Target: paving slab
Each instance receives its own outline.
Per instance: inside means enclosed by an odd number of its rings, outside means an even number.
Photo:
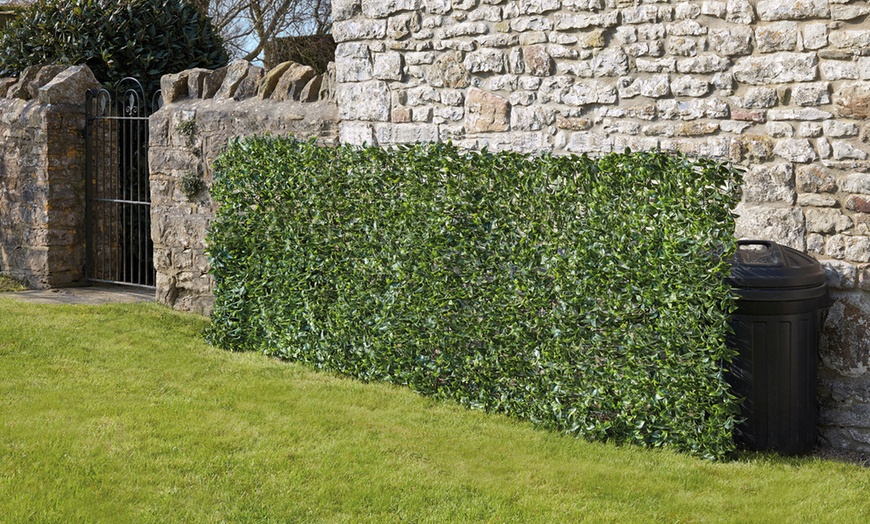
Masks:
[[[0,297],[6,297],[25,302],[43,304],[81,304],[96,305],[110,303],[155,302],[155,291],[150,289],[116,286],[89,286],[91,287],[58,288],[43,290],[30,290],[15,292],[0,293]]]

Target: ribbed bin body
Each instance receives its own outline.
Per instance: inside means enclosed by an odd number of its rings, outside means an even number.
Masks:
[[[750,449],[775,451],[787,455],[808,453],[817,440],[817,386],[818,344],[823,312],[829,301],[824,272],[816,260],[795,250],[766,241],[741,241],[732,268],[731,282],[738,295],[737,310],[732,316],[733,336],[730,343],[739,352],[731,367],[729,381],[735,394],[743,399],[742,414],[745,421],[734,430],[737,444]]]

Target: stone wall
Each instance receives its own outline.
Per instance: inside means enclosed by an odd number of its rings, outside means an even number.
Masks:
[[[473,148],[601,154],[613,151],[660,149],[718,158],[747,167],[737,232],[740,237],[768,239],[811,253],[822,261],[837,299],[826,320],[821,349],[822,435],[831,446],[870,451],[870,127],[870,3],[846,0],[703,0],[333,0],[337,93],[342,143],[386,145],[422,141],[451,141]]]
[[[21,79],[0,79],[0,272],[26,282],[32,287],[41,288],[83,285],[85,257],[85,230],[84,226],[85,192],[84,176],[85,152],[84,138],[85,114],[84,103],[86,89],[100,86],[86,67],[66,67],[50,66],[43,68],[30,68],[22,74]]]
[[[150,117],[150,135],[149,156],[152,204],[152,238],[154,242],[158,301],[180,310],[209,313],[214,302],[211,292],[212,278],[208,273],[205,237],[215,209],[208,190],[212,182],[212,162],[231,139],[251,135],[294,135],[300,137],[316,137],[321,144],[337,145],[337,109],[332,98],[330,75],[317,75],[308,67],[286,62],[268,71],[243,61],[235,61],[225,68],[214,71],[192,70],[164,77],[161,85],[166,105]]]

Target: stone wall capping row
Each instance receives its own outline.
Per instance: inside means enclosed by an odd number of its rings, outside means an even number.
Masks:
[[[161,81],[161,90],[164,104],[170,104],[187,98],[200,99],[229,100],[239,101],[248,99],[269,100],[283,102],[314,102],[333,99],[334,91],[335,65],[331,63],[326,74],[319,75],[311,67],[292,62],[284,62],[267,71],[244,60],[235,60],[226,66],[215,70],[197,68],[162,76]]]
[[[101,84],[97,81],[92,72],[87,66],[47,65],[49,66],[31,66],[26,68],[18,78],[0,78],[0,98],[28,101],[37,100],[42,104],[58,104],[79,105],[84,104],[86,90],[100,88]]]

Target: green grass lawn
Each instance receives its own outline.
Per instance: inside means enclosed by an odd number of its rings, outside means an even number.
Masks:
[[[153,304],[93,306],[49,306],[18,303],[0,294],[0,522],[742,522],[866,522],[870,511],[870,469],[815,459],[785,459],[755,455],[730,463],[710,463],[674,453],[589,443],[531,428],[528,424],[425,399],[412,392],[382,384],[365,384],[252,354],[233,354],[208,347],[198,336],[207,320],[175,313]]]

